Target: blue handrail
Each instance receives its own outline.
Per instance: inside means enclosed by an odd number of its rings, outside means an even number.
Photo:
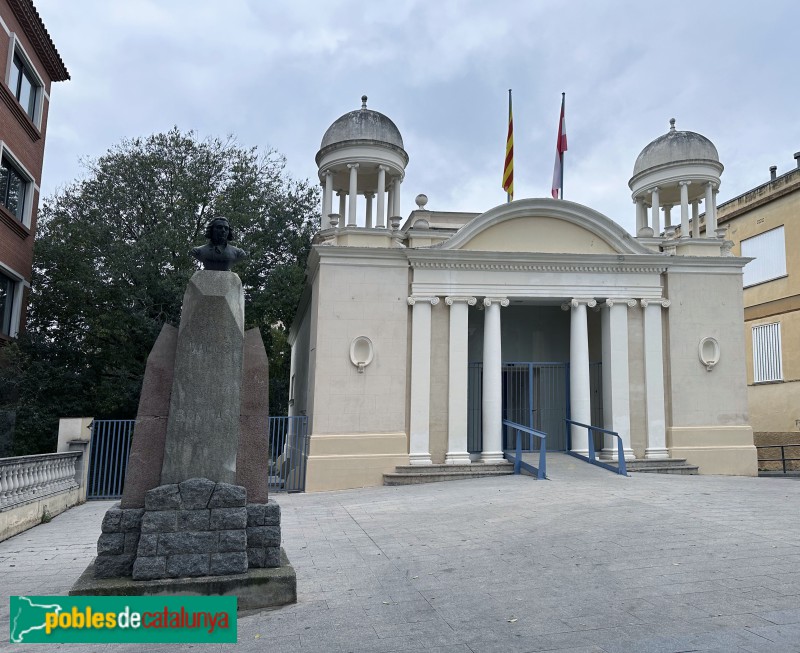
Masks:
[[[504,453],[504,457],[514,464],[514,474],[520,474],[520,470],[523,469],[536,476],[537,480],[542,480],[546,479],[546,450],[545,443],[546,435],[544,432],[504,419],[502,423],[509,428],[516,429],[516,445],[514,454]],[[522,461],[522,450],[521,441],[523,431],[539,439],[539,468]],[[529,451],[534,451],[532,447]]]
[[[586,461],[594,465],[599,466],[624,476],[628,476],[624,454],[624,449],[621,436],[616,432],[598,427],[581,423],[570,419],[564,419],[567,424],[567,453],[573,456]],[[617,438],[618,463],[618,467],[597,460],[594,445],[593,431],[599,432],[610,435]],[[569,425],[573,425],[588,429],[588,437],[589,457],[571,451],[571,435]]]

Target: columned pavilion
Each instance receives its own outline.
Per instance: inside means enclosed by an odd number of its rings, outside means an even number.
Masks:
[[[323,194],[324,227],[315,238],[305,292],[289,337],[292,347],[291,414],[308,414],[311,428],[306,488],[316,490],[375,485],[397,465],[480,465],[502,461],[508,448],[502,420],[509,416],[548,432],[548,447],[586,453],[588,444],[585,428],[567,434],[564,418],[612,430],[620,434],[626,459],[688,458],[705,473],[756,474],[755,450],[747,417],[741,320],[741,270],[747,259],[731,257],[729,242],[712,228],[697,234],[687,212],[699,201],[700,184],[718,184],[722,167],[709,140],[691,132],[670,132],[647,146],[637,161],[630,187],[638,209],[637,235],[631,235],[611,219],[584,205],[547,198],[520,199],[479,214],[427,210],[427,196],[417,195],[417,208],[402,221],[399,189],[408,159],[398,128],[386,116],[367,108],[364,97],[361,109],[342,116],[326,131],[317,159]],[[666,200],[680,202],[682,230],[673,227]],[[646,200],[656,207],[650,227],[642,216]],[[662,234],[657,220],[660,207],[665,209],[667,228]],[[333,190],[342,193],[338,213],[333,211]],[[607,440],[602,455],[612,459],[617,453]],[[715,361],[702,360],[708,350],[719,352]]]

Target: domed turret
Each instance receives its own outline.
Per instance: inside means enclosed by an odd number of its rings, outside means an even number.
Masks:
[[[395,123],[384,114],[367,108],[367,96],[364,95],[360,109],[342,115],[326,130],[316,157],[319,179],[324,188],[323,203],[323,227],[334,226],[356,227],[361,220],[358,210],[358,195],[364,195],[363,227],[386,228],[388,219],[400,215],[400,189],[408,159],[400,132]],[[339,199],[338,213],[334,213],[332,194],[335,190]],[[375,220],[372,213],[373,200],[377,196]]]
[[[328,129],[323,136],[318,157],[329,147],[342,144],[362,141],[387,144],[403,150],[403,143],[401,135],[393,121],[383,114],[366,108],[366,96],[362,96],[362,108],[348,113],[337,119]]]
[[[715,237],[715,198],[723,169],[716,147],[708,138],[696,132],[676,130],[674,117],[668,132],[649,143],[637,157],[629,184],[637,210],[637,237],[660,237],[660,210],[664,210],[665,228],[668,237],[674,232],[671,216],[673,206],[680,206],[681,238],[699,238],[698,205],[700,201],[706,201],[706,212],[710,219],[706,231],[707,237]],[[648,225],[647,211],[648,206],[652,211],[651,225]],[[689,212],[690,203],[692,207],[692,227],[690,231]]]

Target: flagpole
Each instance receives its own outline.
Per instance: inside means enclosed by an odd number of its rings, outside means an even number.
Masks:
[[[561,154],[561,187],[560,192],[561,198],[563,201],[564,197],[564,151]],[[565,110],[565,92],[562,92],[562,117]],[[561,124],[558,128],[561,129]],[[564,120],[561,117],[560,120]]]
[[[512,119],[512,89],[508,89],[508,93],[509,115],[509,123]],[[513,200],[511,194],[507,192],[507,203],[509,203]]]

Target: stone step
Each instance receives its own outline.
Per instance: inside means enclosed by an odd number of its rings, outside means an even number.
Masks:
[[[627,462],[627,470],[630,472],[671,474],[684,475],[698,475],[699,467],[695,465],[687,464],[686,459],[674,458],[669,459],[649,460],[638,460]]]
[[[448,465],[443,464],[437,465],[417,465],[397,466],[395,472],[384,474],[384,485],[390,486],[405,485],[477,478],[491,476],[507,475],[513,473],[513,464],[505,463],[487,464],[483,463]]]

